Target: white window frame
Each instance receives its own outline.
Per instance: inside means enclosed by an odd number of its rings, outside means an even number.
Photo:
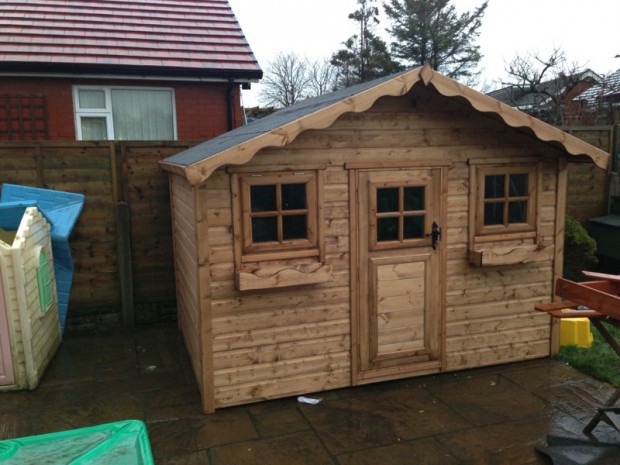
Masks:
[[[178,139],[177,129],[176,98],[174,88],[165,87],[127,86],[107,86],[84,85],[73,86],[73,104],[76,135],[76,140],[82,140],[81,117],[106,117],[107,140],[115,140],[112,113],[112,103],[111,94],[113,90],[132,90],[167,91],[171,92],[172,106],[173,132],[173,141]],[[79,90],[99,90],[104,92],[106,109],[81,109],[79,103]]]

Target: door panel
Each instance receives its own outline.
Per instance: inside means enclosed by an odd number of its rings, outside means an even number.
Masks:
[[[372,378],[391,377],[423,370],[439,369],[441,356],[441,318],[440,247],[433,244],[433,224],[441,220],[441,168],[394,170],[362,171],[357,173],[358,190],[358,261],[359,279],[358,312],[359,370],[357,382]]]

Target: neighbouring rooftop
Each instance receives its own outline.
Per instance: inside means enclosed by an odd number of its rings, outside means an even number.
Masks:
[[[131,74],[139,72],[146,74],[260,79],[262,72],[227,0],[7,0],[0,3],[0,63],[4,72],[93,72],[117,74]]]

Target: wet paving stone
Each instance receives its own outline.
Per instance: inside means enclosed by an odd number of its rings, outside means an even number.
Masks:
[[[397,404],[392,403],[387,400],[379,401],[372,396],[324,402],[318,405],[305,405],[300,408],[302,412],[331,453],[336,454],[397,443],[400,439],[396,431],[395,424],[390,420],[396,417],[401,410]]]
[[[546,434],[549,429],[550,418],[543,416],[466,430],[436,438],[457,459],[457,463],[464,465],[478,465],[485,464],[502,465],[549,464],[535,450],[535,446],[545,445]]]
[[[200,395],[189,359],[176,324],[86,335],[68,335],[35,391],[0,392],[0,440],[80,428],[133,418],[145,421],[156,465],[284,464],[289,465],[400,464],[435,465],[443,464],[534,465],[549,464],[535,450],[535,446],[544,445],[548,434],[584,439],[583,428],[614,390],[611,386],[586,376],[559,362],[545,359],[327,391],[315,394],[323,400],[319,405],[301,404],[293,397],[222,409],[211,415],[203,415]],[[620,434],[603,423],[594,430],[597,440],[620,443]]]
[[[210,415],[206,415],[199,420],[191,420],[191,424],[198,448],[205,448],[223,444],[245,441],[258,438],[259,434],[253,424],[247,411],[242,407],[225,409]]]
[[[152,451],[153,456],[157,462],[162,458],[180,456],[190,454],[199,450],[195,436],[195,431],[188,420],[181,420],[177,421],[151,423],[147,423],[147,430]]]
[[[611,385],[599,382],[591,378],[585,378],[575,382],[556,385],[541,386],[537,391],[536,395],[550,404],[563,410],[569,412],[579,418],[583,418],[589,416],[588,412],[595,408],[600,406],[608,400],[615,390]]]
[[[414,463],[417,465],[456,465],[460,463],[438,441],[431,439],[425,439],[416,441],[400,443],[393,445],[364,450],[348,454],[343,454],[337,457],[339,465],[376,465],[380,464],[401,465],[410,465]]]
[[[206,450],[199,451],[174,457],[169,457],[159,458],[156,465],[209,465],[210,463],[208,456],[208,454]]]
[[[559,362],[547,361],[549,362],[542,365],[529,367],[522,369],[507,371],[501,374],[506,378],[530,392],[536,393],[542,387],[546,387],[559,385],[587,379],[588,376],[578,371],[563,363]]]
[[[289,435],[216,447],[211,450],[212,465],[293,465],[334,465],[334,462],[317,438],[309,432],[299,432]]]
[[[421,387],[386,392],[384,395],[389,396],[390,401],[397,404],[399,408],[395,417],[391,418],[397,436],[402,439],[411,439],[445,433],[465,428],[470,425],[463,416],[459,414],[457,410],[445,404],[425,389]]]
[[[254,423],[261,437],[265,438],[287,434],[300,431],[308,430],[310,427],[308,423],[297,408],[288,408],[284,409],[279,409],[275,411],[268,411],[253,417]]]
[[[474,425],[482,425],[516,419],[541,413],[547,411],[548,407],[542,400],[522,389],[511,381],[499,375],[494,375],[461,380],[458,384],[452,383],[432,385],[428,387],[429,391],[454,409],[468,421]]]

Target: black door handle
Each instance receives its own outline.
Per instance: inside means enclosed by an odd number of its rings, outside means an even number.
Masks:
[[[433,221],[432,226],[431,234],[427,235],[427,236],[431,235],[431,244],[433,249],[436,249],[439,241],[441,237],[441,229],[435,221]]]

